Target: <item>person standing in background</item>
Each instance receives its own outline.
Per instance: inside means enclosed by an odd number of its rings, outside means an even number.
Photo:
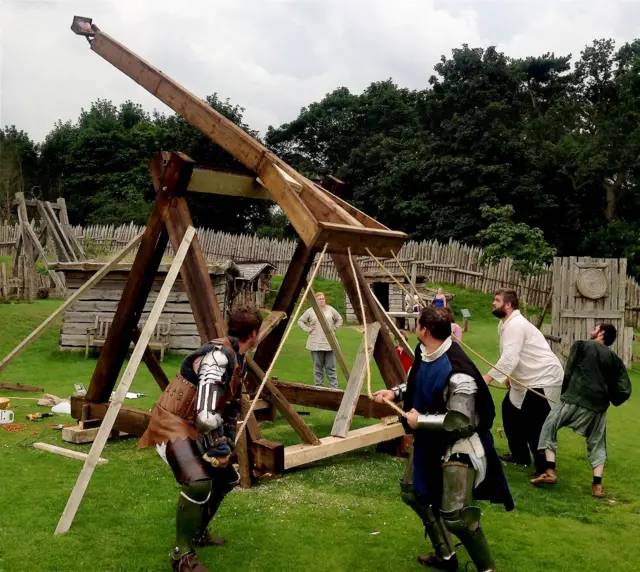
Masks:
[[[309,308],[302,315],[298,321],[299,327],[309,334],[306,345],[307,349],[311,351],[314,369],[314,376],[315,386],[320,387],[324,386],[324,374],[325,370],[331,387],[337,389],[338,385],[335,356],[313,308]],[[316,299],[329,327],[335,332],[342,326],[343,320],[339,313],[332,307],[326,303],[326,295],[319,291],[316,295]]]
[[[442,290],[442,288],[438,288],[433,300],[433,305],[439,308],[447,308],[447,302],[446,297]]]
[[[451,326],[452,338],[454,342],[459,343],[462,339],[463,331],[461,326],[456,323],[455,315],[451,307],[447,307],[447,311],[451,322]]]

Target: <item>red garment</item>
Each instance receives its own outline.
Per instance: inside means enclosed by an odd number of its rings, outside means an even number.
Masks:
[[[406,373],[409,372],[413,364],[413,360],[410,355],[405,352],[403,348],[399,345],[394,349],[400,358],[403,367]]]

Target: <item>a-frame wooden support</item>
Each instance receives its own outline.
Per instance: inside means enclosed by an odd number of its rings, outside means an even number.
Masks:
[[[356,261],[352,270],[349,254],[384,256],[398,252],[407,238],[406,234],[391,230],[340,198],[341,182],[332,179],[328,190],[312,182],[284,162],[258,141],[168,76],[95,26],[90,18],[75,17],[71,28],[77,34],[85,37],[94,51],[167,105],[223,148],[246,168],[246,175],[226,175],[218,170],[199,169],[194,175],[193,165],[183,156],[172,154],[153,164],[152,172],[158,198],[89,390],[86,401],[96,403],[96,412],[113,387],[149,289],[149,280],[156,272],[159,253],[169,237],[175,249],[191,222],[183,190],[218,193],[274,199],[297,231],[300,239],[272,309],[287,315],[263,339],[249,365],[248,389],[255,389],[273,359],[317,252],[326,245],[361,323],[363,318],[356,296],[356,283],[361,288],[366,324],[379,324],[377,337],[372,335],[373,355],[386,386],[391,387],[406,379],[388,327],[389,318],[377,303]],[[263,396],[277,407],[303,440],[288,461],[284,451],[284,466],[293,466],[398,436],[403,428],[374,427],[360,433],[348,431],[354,412],[362,410],[361,395],[356,389],[363,384],[361,373],[341,399],[345,415],[339,432],[347,436],[320,440],[293,409],[278,385],[271,380],[266,381]],[[224,327],[211,285],[206,279],[204,259],[196,238],[182,271],[183,277],[202,341],[222,334]],[[260,457],[266,465],[277,457],[265,443]],[[256,442],[241,448],[252,452]],[[335,403],[331,398],[324,406]],[[144,423],[144,411],[139,420]]]

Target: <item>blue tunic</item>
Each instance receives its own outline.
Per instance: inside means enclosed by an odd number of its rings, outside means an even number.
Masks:
[[[446,353],[432,362],[421,361],[416,376],[416,386],[413,398],[413,406],[420,414],[437,413],[445,411],[444,394],[452,368]],[[443,451],[444,443],[439,447],[434,447],[434,441],[442,439],[443,435],[436,434],[432,432],[417,431],[414,436],[414,490],[421,494],[427,494],[430,490],[428,479],[429,469],[433,471],[432,463],[436,461],[438,469],[441,462],[440,457]]]

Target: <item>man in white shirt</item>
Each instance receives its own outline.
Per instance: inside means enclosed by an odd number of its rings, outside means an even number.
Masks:
[[[533,455],[536,476],[546,471],[544,456],[540,454],[537,446],[541,430],[545,420],[550,411],[550,405],[547,400],[526,390],[519,384],[510,382],[508,376],[512,376],[527,387],[542,393],[554,401],[559,401],[564,373],[561,364],[541,332],[520,313],[517,293],[512,290],[499,290],[495,295],[493,305],[493,314],[500,319],[498,330],[500,338],[500,358],[495,367],[483,377],[488,384],[493,380],[506,384],[510,389],[502,404],[503,425],[508,441],[511,454],[503,456],[503,460],[529,466]]]
[[[299,327],[309,335],[306,345],[307,349],[311,351],[314,368],[314,377],[315,385],[320,387],[324,386],[324,375],[325,369],[331,388],[338,389],[338,383],[335,356],[313,308],[309,308],[298,320]],[[342,326],[343,320],[339,313],[332,307],[326,303],[326,295],[319,291],[316,295],[316,299],[328,325],[335,332]]]

